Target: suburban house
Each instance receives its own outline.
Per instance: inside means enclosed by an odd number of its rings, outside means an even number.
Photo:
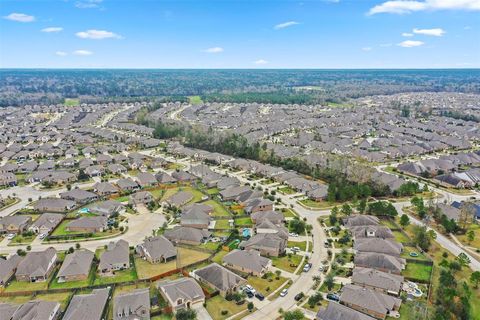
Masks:
[[[16,254],[11,256],[7,259],[8,258],[0,258],[0,286],[4,287],[10,280],[12,278],[16,271],[18,265],[22,259],[23,258]]]
[[[124,212],[125,211],[125,207],[120,202],[113,200],[107,200],[105,201],[99,202],[94,204],[89,207],[89,209],[91,213],[107,217],[109,217],[116,214],[120,214]]]
[[[346,306],[369,315],[375,318],[384,320],[392,311],[398,311],[400,307],[402,300],[398,298],[373,290],[354,285],[348,284],[342,290],[340,297],[340,302]]]
[[[389,227],[378,225],[368,225],[366,226],[356,226],[349,228],[351,234],[354,239],[365,238],[372,238],[391,239],[395,237]]]
[[[115,174],[123,174],[127,172],[128,171],[126,167],[121,164],[118,163],[114,163],[107,166],[107,169],[110,173]]]
[[[169,184],[176,183],[177,181],[176,179],[171,176],[167,173],[163,172],[159,172],[155,174],[156,180],[157,178],[158,183],[163,184]]]
[[[173,243],[177,243],[193,245],[199,245],[207,241],[211,237],[212,233],[205,229],[192,228],[192,227],[179,226],[169,230],[165,230],[164,236]]]
[[[370,268],[389,273],[400,274],[406,265],[406,260],[395,256],[391,256],[386,254],[370,252],[361,252],[356,254],[354,258],[354,263],[356,267]]]
[[[348,217],[343,219],[343,222],[346,228],[349,228],[357,226],[370,226],[379,225],[379,220],[377,217],[369,215],[352,215]]]
[[[140,205],[147,205],[155,200],[153,196],[150,192],[146,191],[138,191],[129,196],[129,204],[133,206],[134,207],[136,207]]]
[[[133,191],[139,189],[139,185],[136,182],[129,178],[122,178],[124,179],[119,179],[117,182],[117,186],[119,187],[122,192],[131,191]]]
[[[12,216],[8,216],[2,217],[0,219],[0,234],[9,233],[21,234],[22,233],[27,230],[28,227],[32,220],[31,216],[23,215],[10,215]]]
[[[188,210],[184,210],[180,217],[180,222],[181,226],[196,228],[201,229],[208,229],[210,225],[211,221],[213,221],[212,217],[207,213],[209,212],[199,206],[193,206]]]
[[[195,181],[197,178],[193,175],[185,171],[179,170],[181,171],[175,171],[172,173],[172,177],[176,179],[177,181],[182,182],[186,182]]]
[[[112,184],[108,182],[97,182],[93,187],[94,192],[100,196],[106,196],[117,193],[119,191],[117,187]]]
[[[100,289],[93,289],[91,293],[74,295],[71,300],[63,316],[63,320],[101,320],[109,297],[110,288],[104,288]]]
[[[283,213],[276,211],[260,211],[251,214],[251,219],[254,224],[259,224],[266,220],[270,221],[271,222],[276,225],[282,224],[285,219]]]
[[[354,243],[353,248],[355,252],[370,252],[387,254],[393,256],[397,256],[399,257],[403,249],[403,245],[400,243],[392,239],[370,238],[357,238]]]
[[[181,309],[189,309],[195,305],[202,305],[205,301],[205,295],[201,287],[194,279],[190,278],[179,278],[181,279],[162,281],[157,283],[157,288],[162,296],[168,303],[172,308],[174,312]]]
[[[177,254],[177,250],[173,245],[166,237],[162,236],[156,236],[154,237],[147,237],[142,244],[137,245],[136,249],[136,253],[141,257],[151,263],[167,262],[176,258]]]
[[[287,245],[287,240],[274,233],[260,233],[255,235],[246,241],[242,241],[239,245],[240,249],[249,250],[251,249],[259,251],[263,255],[268,256],[272,256],[277,257],[284,253]]]
[[[17,179],[15,175],[15,174],[8,172],[4,173],[0,173],[0,186],[6,186],[10,187],[18,185],[17,184]]]
[[[17,267],[17,270],[15,274],[17,281],[38,282],[42,281],[46,281],[54,269],[57,258],[57,251],[51,247],[43,251],[37,252],[28,252],[24,258],[20,262]]]
[[[453,220],[457,222],[458,222],[459,219],[461,214],[461,210],[458,208],[457,207],[441,203],[439,203],[438,205],[437,203],[437,208],[440,210],[441,214],[445,215],[449,220]]]
[[[100,261],[98,267],[100,274],[105,275],[114,275],[115,271],[123,270],[130,268],[130,263],[129,244],[124,240],[120,240],[116,242],[110,242],[107,247],[106,251],[102,253],[100,257]]]
[[[378,270],[367,268],[356,267],[353,269],[352,282],[353,284],[382,292],[388,294],[397,296],[399,295],[404,281],[404,277],[396,274],[384,272]]]
[[[247,214],[250,214],[258,212],[272,211],[273,209],[273,203],[271,200],[262,198],[257,198],[246,202],[244,206],[244,209]]]
[[[268,271],[272,264],[271,260],[267,258],[261,256],[259,251],[253,250],[240,250],[236,249],[229,253],[223,257],[223,263],[226,267],[257,276],[261,276]]]
[[[181,191],[174,194],[164,201],[170,206],[179,208],[183,206],[189,202],[193,199],[193,195],[191,192],[185,191]]]
[[[375,318],[369,316],[363,313],[362,313],[336,302],[330,301],[328,304],[327,308],[320,308],[316,316],[315,320],[375,320]]]
[[[73,189],[71,190],[66,192],[60,193],[60,197],[63,199],[70,200],[74,201],[79,204],[86,204],[86,203],[94,201],[98,199],[98,195],[92,192],[80,189]]]
[[[77,232],[92,233],[101,232],[107,229],[107,217],[103,216],[96,216],[92,217],[89,216],[85,217],[81,217],[72,221],[68,223],[65,229],[70,232]]]
[[[61,307],[60,303],[51,301],[33,300],[35,301],[29,301],[25,303],[20,305],[4,304],[0,304],[0,311],[1,319],[16,320],[32,319],[53,320],[59,319],[61,311],[60,307]]]
[[[78,250],[66,255],[61,267],[57,275],[58,281],[59,282],[86,280],[88,277],[90,269],[94,256],[92,252],[88,250]]]
[[[145,289],[139,289],[117,295],[114,299],[113,304],[113,319],[116,320],[146,320],[150,319],[150,299],[149,288]]]
[[[40,212],[49,212],[62,213],[73,210],[75,208],[76,204],[74,201],[62,199],[54,198],[46,198],[38,200],[34,205],[33,204],[34,209]]]
[[[35,233],[40,234],[48,234],[56,228],[60,223],[63,220],[64,216],[63,214],[53,213],[44,213],[39,217],[32,223],[28,229],[29,230]]]
[[[226,295],[234,293],[238,291],[242,285],[246,284],[246,280],[229,270],[223,267],[216,263],[213,263],[207,266],[196,270],[192,272],[192,276],[198,281],[207,285],[219,291],[224,298]]]
[[[142,188],[149,187],[157,185],[158,181],[157,180],[153,174],[148,172],[140,172],[137,176],[136,178],[137,182]]]

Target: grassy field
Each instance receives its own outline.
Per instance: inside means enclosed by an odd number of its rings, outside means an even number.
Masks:
[[[298,215],[294,210],[286,208],[282,208],[281,211],[284,215],[285,218],[293,217],[291,218],[298,216]]]
[[[290,187],[286,186],[286,187],[279,188],[278,191],[284,194],[288,195],[296,193],[298,191],[296,191]]]
[[[189,96],[188,99],[189,99],[189,103],[193,105],[198,105],[203,103],[203,102],[200,96]]]
[[[288,248],[297,247],[302,251],[306,251],[306,246],[307,242],[305,241],[288,241],[287,246]]]
[[[209,257],[209,253],[201,252],[196,250],[179,247],[178,249],[179,263],[177,266],[177,260],[173,260],[166,263],[152,264],[142,259],[136,258],[135,261],[135,265],[137,270],[138,278],[143,279],[149,278],[179,268],[205,259]]]
[[[279,277],[277,281],[275,274],[267,279],[263,279],[260,277],[256,277],[252,276],[247,279],[248,283],[257,291],[261,292],[265,297],[269,294],[274,291],[284,283],[287,279],[283,277]]]
[[[410,240],[406,235],[399,231],[392,231],[393,234],[395,238],[395,240],[401,243],[406,243],[410,242]]]
[[[25,282],[14,280],[6,287],[5,292],[27,291],[43,290],[47,289],[48,285],[48,281],[42,282],[34,282],[36,283],[29,282]]]
[[[229,225],[228,219],[223,219],[221,220],[216,220],[215,227],[215,229],[229,229],[230,227],[230,223]]]
[[[218,295],[206,301],[206,308],[208,312],[214,320],[222,320],[230,317],[242,311],[247,309],[247,304],[245,303],[242,305],[238,305],[234,302],[225,300],[222,296]],[[223,316],[222,314],[224,310],[229,312]]]
[[[162,198],[161,201],[163,201],[180,191],[184,191],[192,193],[193,197],[193,199],[187,204],[192,204],[198,202],[200,202],[204,196],[204,194],[200,191],[196,189],[189,186],[185,186],[187,187],[181,187],[169,189],[167,189]]]
[[[37,235],[35,234],[30,236],[20,235],[21,234],[17,235],[12,239],[8,245],[28,244],[30,244],[35,239]]]
[[[102,277],[97,275],[95,281],[94,280],[94,285],[100,285],[113,283],[124,282],[135,280],[137,279],[137,275],[134,268],[130,268],[130,269],[119,271],[116,272],[114,276],[110,276]]]
[[[235,223],[236,225],[247,226],[252,226],[252,221],[250,217],[243,217],[245,218],[241,218],[235,219]]]
[[[303,199],[305,200],[301,200],[298,202],[302,204],[305,206],[315,209],[327,209],[340,204],[338,203],[332,203],[324,201],[316,201],[309,199]]]
[[[214,210],[212,214],[214,216],[223,216],[230,217],[231,215],[221,204],[214,200],[208,200],[202,203],[203,204],[208,205],[212,207],[213,207]]]
[[[302,260],[302,256],[298,255],[291,255],[291,257],[286,256],[282,257],[271,257],[272,263],[273,266],[288,272],[293,273]]]
[[[65,98],[64,103],[65,106],[76,106],[80,105],[80,100],[76,98]]]
[[[228,254],[229,252],[222,250],[220,250],[212,259],[212,261],[218,263],[218,264],[222,264],[222,260],[224,256]]]
[[[458,235],[457,238],[462,244],[473,247],[477,249],[480,249],[480,225],[478,224],[470,224],[468,228],[466,233],[463,235]],[[471,231],[473,231],[475,236],[473,241],[469,242],[471,241],[468,240],[467,233]]]
[[[219,193],[219,189],[217,188],[211,188],[205,191],[210,195],[214,195]]]

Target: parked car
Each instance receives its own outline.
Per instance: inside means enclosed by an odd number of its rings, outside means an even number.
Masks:
[[[339,300],[339,296],[335,294],[331,293],[328,293],[326,297],[329,300],[338,302]]]
[[[247,284],[245,287],[246,289],[254,294],[256,293],[256,291],[251,285]]]
[[[284,297],[288,294],[288,290],[287,289],[283,289],[280,294],[280,297]]]
[[[318,269],[318,271],[323,272],[325,268],[324,266],[320,266]]]
[[[294,298],[295,301],[300,301],[304,296],[304,294],[305,293],[301,292],[297,294]]]
[[[330,246],[330,243],[327,241],[324,242],[324,247],[327,248],[331,247]]]
[[[260,293],[258,291],[255,295],[255,296],[258,300],[262,301],[264,300],[264,296]]]
[[[306,263],[303,269],[303,272],[308,272],[311,268],[312,264],[311,263],[307,263],[307,265]]]
[[[298,247],[292,247],[291,250],[293,252],[299,252],[300,250],[300,248]]]
[[[42,240],[46,238],[47,234],[43,233],[39,235],[39,239]]]
[[[253,298],[254,296],[254,292],[253,294],[250,290],[246,290],[245,292],[248,298]]]
[[[15,234],[11,233],[7,235],[7,239],[10,240],[12,240],[15,236]]]

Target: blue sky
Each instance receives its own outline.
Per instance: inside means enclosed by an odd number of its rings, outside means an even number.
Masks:
[[[186,1],[72,0],[2,1],[0,8],[0,68],[263,68],[480,68],[480,0],[337,0],[292,1],[288,0],[192,0]]]

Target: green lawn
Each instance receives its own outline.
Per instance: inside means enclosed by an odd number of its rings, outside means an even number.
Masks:
[[[212,214],[214,216],[223,216],[230,217],[231,215],[225,207],[224,207],[219,203],[217,201],[213,200],[210,199],[202,203],[203,204],[211,206],[214,210]]]
[[[245,218],[241,218],[235,219],[235,223],[236,225],[245,226],[252,226],[253,224],[253,223],[250,217],[243,217]]]
[[[192,187],[188,186],[182,186],[184,187],[180,187],[169,189],[167,189],[162,198],[161,201],[163,201],[180,191],[184,191],[192,193],[193,197],[193,199],[187,204],[192,204],[198,202],[200,202],[204,196],[204,194],[200,191]]]
[[[96,268],[91,268],[89,275],[89,276],[86,280],[78,281],[71,281],[58,283],[58,278],[55,278],[51,283],[49,289],[66,288],[80,288],[88,286],[92,284],[93,284],[95,276],[96,270]]]
[[[36,283],[29,282],[25,282],[21,281],[13,280],[8,286],[5,290],[5,292],[25,291],[46,290],[48,286],[48,281],[42,282],[34,282]]]
[[[225,300],[222,296],[218,295],[206,301],[206,308],[208,312],[214,320],[221,320],[226,319],[242,311],[247,309],[247,302],[242,305],[238,305],[234,302]],[[228,311],[228,314],[222,315],[222,310]]]
[[[296,190],[292,189],[293,188],[286,186],[288,187],[283,187],[277,190],[280,192],[287,195],[293,194],[297,192]]]
[[[204,243],[200,245],[199,246],[199,247],[214,251],[222,244],[219,242],[206,242],[208,243]]]
[[[218,263],[218,264],[222,264],[222,260],[224,256],[228,254],[229,252],[222,250],[220,250],[212,259],[212,261]]]
[[[406,235],[399,231],[392,231],[393,234],[395,238],[395,240],[401,243],[406,243],[411,242],[410,240]]]
[[[8,245],[28,244],[30,244],[35,239],[37,235],[36,234],[29,236],[22,235],[18,234],[12,239]]]
[[[247,281],[255,290],[260,292],[265,296],[269,295],[270,293],[274,291],[284,283],[287,279],[283,277],[279,277],[278,281],[276,278],[276,274],[271,276],[267,278],[269,279],[264,279],[260,277],[256,277],[252,276],[248,277]]]
[[[294,218],[292,217],[297,217],[298,215],[294,210],[287,208],[282,208],[281,211],[284,215],[285,218],[291,217]]]
[[[230,223],[229,225],[228,219],[223,219],[221,220],[216,220],[215,227],[215,229],[229,229],[230,227]]]
[[[80,105],[80,100],[77,98],[65,98],[64,103],[65,106],[76,106]]]
[[[130,269],[119,271],[116,272],[114,276],[106,276],[104,277],[97,275],[95,281],[94,280],[94,285],[101,285],[114,283],[131,281],[137,279],[137,275],[134,268],[130,268]]]
[[[302,204],[308,207],[316,209],[327,209],[336,205],[339,205],[339,203],[332,203],[324,201],[316,201],[309,199],[306,199],[298,201]]]
[[[419,263],[415,263],[409,262],[406,266],[405,270],[403,270],[402,275],[407,278],[419,281],[428,282],[430,279],[430,275],[432,271],[432,266],[424,265]]]
[[[300,263],[302,259],[302,256],[298,255],[291,255],[291,257],[286,256],[282,257],[271,257],[272,263],[273,266],[288,272],[293,273],[295,272],[295,270]]]
[[[210,195],[214,195],[219,193],[219,189],[217,188],[211,188],[205,191]]]
[[[297,247],[302,251],[306,251],[306,246],[307,242],[305,241],[288,241],[287,246],[288,248]]]
[[[401,255],[402,258],[428,261],[429,260],[424,254],[420,253],[418,249],[414,247],[408,246],[405,246]],[[409,255],[411,254],[409,253],[414,252],[418,254],[418,257],[413,257]]]
[[[334,292],[338,292],[338,290],[340,290],[342,286],[338,283],[334,283],[334,284],[331,290],[328,290],[328,289],[325,283],[323,283],[319,290],[320,292],[329,293]]]
[[[467,229],[467,231],[465,234],[457,236],[458,240],[464,244],[465,245],[480,249],[480,224],[470,224]],[[475,232],[474,233],[474,240],[472,241],[468,240],[467,233],[471,231]]]

